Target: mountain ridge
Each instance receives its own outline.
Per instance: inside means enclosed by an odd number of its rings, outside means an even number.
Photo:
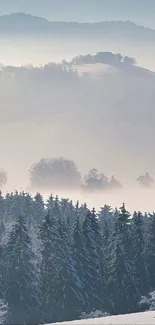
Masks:
[[[96,34],[100,34],[104,32],[104,35],[112,32],[118,33],[122,35],[133,37],[138,36],[149,38],[155,38],[155,30],[141,25],[137,25],[136,23],[129,21],[113,21],[87,22],[60,21],[52,21],[42,17],[36,16],[29,14],[22,13],[18,13],[14,13],[5,15],[0,15],[0,33],[7,32],[21,32],[25,31],[26,32],[31,30],[33,32],[55,32],[55,33],[60,31],[69,33],[73,34],[74,33],[83,32]]]
[[[91,22],[89,21],[81,21],[83,22],[68,20],[50,20],[40,16],[34,15],[28,13],[20,12],[16,12],[18,13],[5,14],[1,14],[0,16],[0,20],[8,19],[13,18],[26,18],[37,21],[41,21],[47,23],[53,24],[54,23],[65,24],[63,23],[67,24],[71,23],[75,25],[98,25],[110,23],[113,24],[128,24],[128,25],[144,29],[150,31],[154,31],[155,33],[155,29],[148,27],[146,27],[140,24],[135,24],[137,23],[130,21],[132,20],[103,20]]]
[[[142,25],[151,27],[155,28],[154,19],[155,21],[155,4],[154,0],[129,0],[131,1],[125,0],[73,0],[21,0],[0,0],[0,11],[4,13],[10,13],[23,12],[39,16],[44,17],[51,20],[72,20],[76,21],[87,20],[91,21],[93,20],[98,21],[107,19],[110,20],[121,20],[128,19]]]

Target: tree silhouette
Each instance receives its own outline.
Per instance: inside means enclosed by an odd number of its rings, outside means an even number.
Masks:
[[[153,186],[154,180],[149,174],[149,173],[144,174],[146,175],[141,175],[137,180],[137,181],[142,188],[149,188]]]
[[[94,168],[89,171],[89,172],[84,178],[84,185],[86,189],[91,190],[101,190],[107,188],[109,184],[108,181],[107,177],[103,174],[98,172],[99,171],[95,168]]]
[[[120,182],[113,176],[112,175],[110,182],[110,187],[113,189],[117,189],[122,188],[122,186]]]
[[[77,167],[74,161],[65,159],[61,157],[60,158],[48,159],[42,159],[37,163],[36,163],[31,167],[30,172],[30,176],[31,186],[34,188],[38,187],[43,188],[50,189],[54,186],[56,188],[76,187],[81,185],[81,176],[77,169]]]

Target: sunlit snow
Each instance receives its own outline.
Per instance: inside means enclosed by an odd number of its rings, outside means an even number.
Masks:
[[[99,325],[113,325],[117,324],[130,325],[132,324],[137,325],[144,325],[148,324],[150,325],[155,324],[155,311],[148,311],[150,312],[138,313],[125,315],[111,316],[106,317],[102,318],[91,319],[75,321],[72,322],[56,323],[58,325],[68,325],[66,324],[75,325],[94,325],[92,324]]]

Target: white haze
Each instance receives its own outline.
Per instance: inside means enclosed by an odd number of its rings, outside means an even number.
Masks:
[[[145,44],[141,41],[137,46],[136,41],[131,41],[123,39],[101,39],[103,38],[90,39],[70,38],[52,37],[41,39],[30,38],[24,37],[24,39],[18,37],[4,38],[0,36],[0,63],[6,65],[13,65],[18,66],[30,64],[37,65],[43,65],[49,62],[60,62],[63,60],[70,60],[77,55],[98,52],[107,52],[120,53],[124,56],[127,55],[135,58],[138,65],[144,67],[153,71],[155,71],[155,63],[154,59],[155,55],[155,46],[154,42]]]
[[[138,188],[135,181],[137,176],[142,172],[149,169],[149,164],[147,160],[141,161],[142,157],[134,157],[134,164],[128,154],[127,150],[122,152],[116,150],[113,154],[110,152],[112,147],[109,143],[109,148],[106,148],[103,139],[98,144],[93,138],[93,131],[79,134],[80,130],[75,129],[74,132],[72,127],[67,123],[62,122],[62,117],[58,116],[53,116],[50,121],[50,125],[46,120],[32,120],[31,122],[7,123],[0,128],[0,138],[5,140],[5,148],[1,148],[1,164],[8,172],[9,179],[6,190],[29,190],[29,178],[28,169],[34,161],[38,161],[42,157],[55,157],[61,155],[68,158],[75,159],[83,175],[93,166],[97,167],[107,175],[110,176],[113,172],[123,182],[124,188],[118,191],[109,191],[101,193],[85,194],[81,191],[74,192],[69,190],[64,191],[60,190],[56,192],[51,190],[54,195],[58,194],[61,197],[70,197],[75,203],[77,199],[82,203],[86,202],[91,209],[94,206],[97,210],[105,204],[110,204],[113,208],[121,206],[123,202],[126,202],[127,208],[131,211],[136,210],[149,211],[151,212],[155,210],[155,206],[154,201],[155,193],[154,189],[150,190],[143,190]],[[46,201],[50,192],[41,191]],[[127,165],[127,156],[129,156],[129,161]],[[129,174],[131,178],[128,178]]]
[[[50,158],[62,156],[70,159],[74,159],[83,177],[91,167],[95,167],[109,177],[114,174],[122,183],[125,189],[115,192],[104,192],[100,194],[84,195],[80,190],[75,193],[70,191],[54,193],[75,200],[86,201],[91,209],[94,205],[97,210],[105,204],[119,207],[125,201],[130,211],[134,210],[153,211],[155,206],[154,202],[155,190],[145,191],[137,188],[136,179],[139,175],[148,171],[155,177],[154,126],[154,82],[131,78],[127,76],[119,77],[117,82],[114,75],[106,75],[105,84],[102,89],[102,83],[96,80],[92,81],[85,79],[79,83],[68,82],[65,89],[58,83],[54,89],[50,89],[48,83],[41,82],[40,87],[35,77],[31,85],[22,79],[15,82],[11,82],[4,79],[1,85],[0,91],[1,105],[0,109],[1,117],[0,129],[1,149],[1,165],[8,173],[8,183],[5,190],[29,190],[29,175],[28,170],[33,163],[44,157]],[[46,199],[47,193],[42,192]],[[149,113],[147,117],[147,108]]]
[[[80,191],[74,192],[70,191],[53,193],[62,196],[71,198],[75,202],[78,198],[82,204],[85,200],[91,209],[94,205],[97,210],[105,204],[120,207],[124,201],[129,210],[153,211],[155,207],[155,190],[142,190],[137,187],[136,180],[139,175],[148,171],[155,179],[155,126],[155,112],[154,108],[155,98],[155,80],[148,81],[146,77],[138,78],[127,75],[118,76],[112,69],[105,77],[105,82],[98,80],[89,81],[85,79],[74,84],[70,79],[64,86],[57,82],[54,88],[44,80],[39,83],[36,77],[28,82],[22,77],[16,82],[7,80],[7,72],[0,88],[0,132],[1,154],[0,168],[4,168],[8,174],[8,182],[5,190],[29,190],[29,167],[42,158],[49,158],[62,156],[69,159],[73,159],[77,164],[83,177],[94,166],[110,178],[113,174],[124,185],[122,190],[87,195]],[[121,39],[113,40],[90,39],[86,40],[66,38],[49,38],[37,40],[33,38],[4,38],[0,37],[0,62],[5,65],[13,65],[17,66],[32,64],[37,66],[52,62],[59,62],[63,60],[70,60],[77,55],[105,51],[117,53],[134,57],[138,65],[155,71],[155,44],[142,42],[138,44]],[[49,193],[43,193],[45,200]]]
[[[155,191],[151,189],[152,190],[147,190],[143,189],[135,188],[135,184],[133,187],[125,188],[119,191],[118,190],[110,192],[97,193],[87,194],[80,191],[72,192],[74,191],[62,191],[52,192],[53,195],[57,195],[61,198],[67,198],[73,201],[74,204],[76,204],[78,198],[80,204],[87,203],[88,208],[91,209],[95,208],[96,212],[97,212],[106,204],[112,207],[113,209],[122,207],[122,205],[125,201],[126,208],[131,214],[135,211],[142,211],[143,213],[147,212],[151,213],[155,212],[155,206],[154,201]],[[42,194],[46,203],[47,199],[51,193],[42,191]],[[35,192],[30,192],[34,195],[35,195]]]

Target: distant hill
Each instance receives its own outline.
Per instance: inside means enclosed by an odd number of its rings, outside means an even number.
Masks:
[[[131,75],[135,77],[146,78],[150,78],[155,77],[155,73],[154,72],[136,65],[136,61],[135,59],[127,56],[123,57],[120,53],[115,54],[111,52],[99,52],[93,55],[90,54],[77,56],[78,57],[73,58],[70,64],[72,67],[85,66],[86,68],[87,64],[89,67],[98,64],[100,64],[100,72],[102,69],[101,70],[102,65],[112,67],[116,69],[112,71],[121,71],[129,75]]]
[[[50,20],[54,20],[61,21],[66,20],[79,21],[83,21],[118,20],[129,20],[142,25],[155,28],[155,0],[0,0],[0,10],[3,14],[10,13],[22,12],[32,14],[30,15],[40,16]]]
[[[155,41],[155,30],[143,27],[135,24],[129,21],[119,21],[117,22],[113,21],[109,21],[90,23],[66,22],[59,22],[49,21],[43,18],[22,13],[14,13],[16,14],[4,15],[0,16],[0,35],[10,34],[21,35],[21,34],[34,35],[34,34],[39,36],[44,35],[52,35],[82,37],[116,37],[129,39],[133,39],[145,41]]]

